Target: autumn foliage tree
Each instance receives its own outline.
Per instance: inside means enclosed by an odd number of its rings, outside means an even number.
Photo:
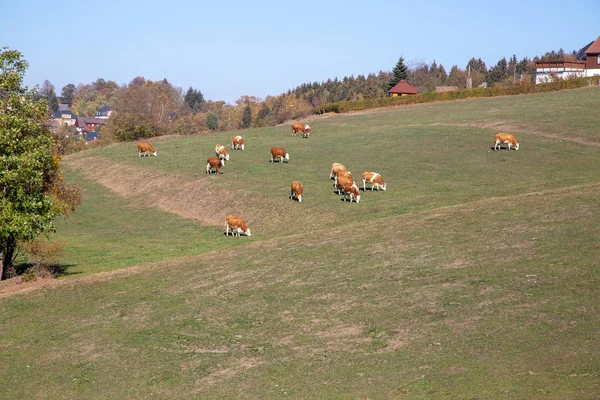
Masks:
[[[45,123],[49,105],[45,99],[35,100],[36,92],[21,86],[28,64],[18,51],[3,48],[0,52],[0,279],[4,279],[10,274],[19,243],[35,241],[41,234],[54,231],[54,219],[60,215],[68,215],[80,202],[78,187],[66,185],[60,167],[61,157],[58,152],[50,131]]]

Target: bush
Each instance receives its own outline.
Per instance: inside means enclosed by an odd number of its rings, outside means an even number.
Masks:
[[[448,92],[430,92],[408,96],[389,97],[364,99],[349,101],[342,101],[334,103],[329,103],[312,109],[312,114],[321,114],[330,112],[341,113],[401,105],[405,105],[462,99],[490,97],[525,94],[555,91],[567,89],[571,89],[600,84],[597,78],[579,78],[559,79],[553,82],[540,84],[535,85],[527,82],[522,82],[518,85],[512,86],[496,86],[489,88],[483,88],[465,89]]]
[[[19,244],[21,245],[19,246],[25,251],[27,262],[29,266],[22,275],[23,281],[29,281],[34,280],[37,278],[43,278],[54,277],[57,264],[58,265],[59,261],[64,255],[64,244],[52,242],[45,240],[38,240]]]

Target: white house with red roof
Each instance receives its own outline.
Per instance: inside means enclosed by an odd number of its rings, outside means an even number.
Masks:
[[[536,83],[543,83],[551,81],[555,78],[559,78],[564,79],[572,77],[587,77],[600,75],[600,36],[592,42],[582,50],[577,60],[568,60],[552,61],[542,60],[536,61]]]

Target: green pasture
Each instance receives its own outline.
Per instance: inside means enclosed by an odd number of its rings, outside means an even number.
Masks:
[[[61,279],[40,289],[15,294],[0,285],[0,398],[18,399],[109,398],[183,398],[496,399],[594,399],[600,396],[599,295],[600,274],[600,131],[596,111],[600,106],[600,89],[590,88],[552,93],[418,105],[347,115],[326,116],[309,122],[313,132],[308,140],[290,136],[290,126],[152,141],[160,156],[139,158],[132,142],[70,155],[64,160],[69,180],[80,185],[85,199],[75,215],[61,221],[53,238],[67,244]],[[379,171],[387,183],[388,191],[364,191],[360,204],[340,202],[328,177],[332,162],[343,162],[358,181],[362,171]],[[246,139],[246,151],[235,151],[219,175],[205,175],[205,162],[218,142],[229,146],[231,135],[240,133]],[[204,213],[243,214],[254,234],[249,238],[224,237],[222,224],[200,224]],[[492,151],[494,133],[500,129],[515,133],[520,143],[520,151]],[[270,146],[284,147],[292,156],[288,164],[269,163]],[[299,179],[305,186],[304,203],[288,200],[290,181]],[[162,184],[138,194],[130,182],[152,177]],[[194,187],[197,196],[176,201]],[[110,189],[101,184],[114,180],[121,183]],[[194,211],[185,217],[185,205]]]

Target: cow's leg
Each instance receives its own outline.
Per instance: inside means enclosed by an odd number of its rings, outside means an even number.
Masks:
[[[270,162],[273,162],[274,160],[272,153],[271,155]]]

